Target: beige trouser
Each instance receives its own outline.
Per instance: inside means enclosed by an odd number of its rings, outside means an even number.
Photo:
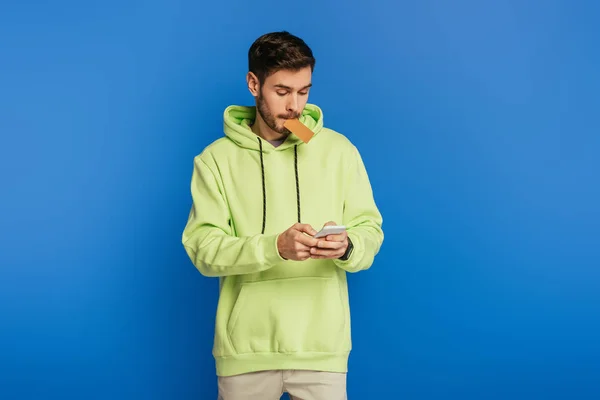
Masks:
[[[287,392],[292,400],[347,400],[346,387],[346,374],[342,373],[296,370],[278,370],[274,371],[263,371],[225,377],[218,377],[218,400],[279,400],[284,392]]]

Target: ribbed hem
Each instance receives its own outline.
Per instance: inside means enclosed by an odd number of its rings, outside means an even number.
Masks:
[[[291,354],[281,353],[268,353],[248,354],[223,357],[215,357],[217,373],[218,376],[228,376],[266,370],[281,370],[286,369],[309,370],[332,372],[346,373],[347,371],[349,352],[341,353],[295,353]]]
[[[333,259],[334,263],[339,267],[349,272],[356,272],[362,269],[360,262],[364,256],[365,250],[362,240],[359,236],[349,232],[348,235],[353,243],[354,247],[353,251],[348,260]]]
[[[287,261],[280,255],[279,250],[277,244],[279,236],[281,235],[281,233],[277,233],[279,234],[272,235],[270,239],[270,246],[271,244],[270,250],[273,252],[269,252],[269,256],[268,261],[274,263],[278,263],[282,261]]]

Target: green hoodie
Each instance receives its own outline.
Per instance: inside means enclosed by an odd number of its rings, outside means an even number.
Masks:
[[[262,370],[285,369],[306,369],[346,373],[351,344],[350,315],[346,274],[370,268],[383,240],[382,217],[376,206],[365,167],[355,146],[343,135],[323,127],[323,115],[319,107],[308,103],[299,119],[316,134],[307,145],[292,133],[281,146],[275,147],[252,132],[250,128],[256,113],[255,107],[231,106],[224,111],[224,137],[215,141],[194,159],[194,168],[191,180],[192,207],[182,237],[184,247],[191,260],[202,275],[220,278],[220,296],[217,309],[213,351],[218,376],[226,376]],[[329,220],[346,226],[354,248],[348,260],[314,259],[303,261],[283,260],[277,249],[277,236],[298,221],[311,225],[317,231]]]

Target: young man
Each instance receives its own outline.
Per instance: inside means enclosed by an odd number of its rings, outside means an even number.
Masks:
[[[218,378],[219,398],[225,400],[276,400],[286,391],[292,399],[345,399],[347,363],[351,347],[350,317],[346,273],[370,268],[383,240],[382,217],[375,204],[370,183],[359,152],[346,137],[323,126],[323,113],[319,107],[307,103],[315,61],[311,50],[301,39],[286,32],[263,34],[249,49],[248,88],[255,100],[255,107],[230,105],[224,112],[224,136],[208,146],[195,159],[191,182],[192,208],[181,240],[190,258],[202,275],[220,278],[220,295],[217,310],[213,352]],[[286,120],[297,118],[315,134],[306,144],[284,126]],[[317,239],[313,237],[323,225],[346,225],[346,232]]]

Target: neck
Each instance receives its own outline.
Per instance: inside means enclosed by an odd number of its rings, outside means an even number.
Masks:
[[[257,111],[255,121],[252,125],[251,128],[254,133],[264,139],[268,141],[280,140],[285,138],[285,135],[275,131],[268,127],[268,126]]]

